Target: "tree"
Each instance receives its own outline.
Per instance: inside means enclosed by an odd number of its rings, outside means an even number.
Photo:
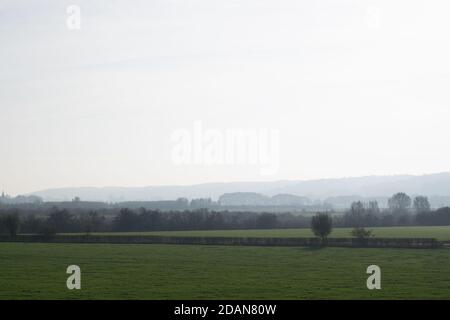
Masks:
[[[403,193],[398,193],[394,195],[388,200],[388,205],[393,214],[399,215],[402,215],[407,214],[411,206],[411,199],[407,194]]]
[[[11,237],[15,237],[17,234],[19,229],[20,223],[20,218],[18,214],[16,213],[11,213],[13,214],[8,214],[3,217],[3,224],[6,230],[10,235]]]
[[[42,219],[38,218],[33,214],[29,214],[21,221],[21,225],[20,228],[22,233],[28,233],[33,234],[38,233],[41,228],[43,223]]]
[[[269,213],[263,213],[257,217],[257,227],[260,228],[266,229],[275,228],[277,224],[277,217],[275,214]]]
[[[347,223],[352,226],[358,227],[362,225],[364,216],[366,210],[364,204],[360,201],[352,202],[350,210],[348,214],[346,214]]]
[[[88,235],[92,232],[97,231],[98,227],[102,224],[102,220],[95,211],[91,211],[86,214],[83,215],[79,217],[81,227],[86,234],[87,235]]]
[[[430,212],[430,208],[431,208],[428,198],[424,196],[418,196],[414,198],[413,206],[416,213],[426,213]]]
[[[327,214],[323,213],[319,213],[312,217],[311,223],[311,227],[313,232],[316,236],[321,238],[322,242],[323,243],[327,242],[326,241],[327,236],[331,233],[332,229],[332,217]]]
[[[441,225],[444,226],[450,226],[450,207],[444,207],[434,211],[418,213],[416,216],[416,220],[418,224],[423,225],[433,225],[437,226]]]
[[[369,214],[375,215],[379,215],[380,213],[380,209],[377,201],[370,201],[368,205],[368,208]]]
[[[140,208],[140,218],[141,216],[143,230],[159,230],[162,228],[165,217],[162,213],[157,210],[151,210],[149,211],[144,208]]]
[[[52,212],[47,219],[46,224],[46,225],[50,227],[57,232],[63,233],[64,232],[70,232],[75,230],[74,223],[74,219],[72,215],[67,209],[64,209],[52,208]]]
[[[372,201],[365,203],[358,201],[352,203],[349,211],[344,214],[343,220],[345,225],[353,227],[373,226],[379,223],[380,217],[380,210],[377,201]]]
[[[123,208],[122,210],[121,208],[119,215],[116,216],[113,222],[114,227],[115,231],[140,231],[141,223],[141,221],[138,214],[127,208]]]

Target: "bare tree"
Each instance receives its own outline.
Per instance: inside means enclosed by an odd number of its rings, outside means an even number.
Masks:
[[[388,200],[388,205],[393,214],[399,215],[402,215],[407,214],[411,206],[411,199],[407,194],[403,193],[398,193],[394,195]]]
[[[368,205],[368,209],[369,213],[375,215],[379,215],[380,213],[380,209],[377,201],[370,201]]]
[[[363,224],[363,220],[365,215],[366,209],[363,202],[359,201],[357,202],[353,202],[350,209],[349,216],[352,226],[357,227],[361,226]]]
[[[20,218],[18,214],[17,213],[14,213],[6,215],[3,218],[3,224],[6,230],[10,235],[11,237],[15,237],[17,234],[19,229],[20,223]]]
[[[414,198],[413,206],[416,213],[425,213],[430,212],[431,208],[428,198],[424,196],[418,196]]]

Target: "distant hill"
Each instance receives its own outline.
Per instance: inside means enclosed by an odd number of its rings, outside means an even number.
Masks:
[[[35,195],[40,195],[46,201],[69,201],[78,196],[85,201],[123,202],[126,201],[149,201],[172,200],[179,198],[186,198],[190,199],[197,198],[211,198],[216,200],[223,194],[237,192],[254,192],[266,194],[275,188],[284,188],[297,181],[276,181],[274,182],[241,182],[219,183],[211,183],[182,186],[159,186],[137,187],[107,187],[97,188],[93,187],[61,188],[45,190],[29,193]]]
[[[112,202],[135,201],[172,200],[182,197],[189,198],[211,198],[216,201],[221,195],[228,193],[247,192],[259,193],[270,197],[279,195],[276,199],[282,196],[283,200],[291,195],[305,197],[315,200],[333,199],[345,196],[372,198],[383,198],[388,197],[397,192],[402,191],[412,195],[420,194],[428,196],[441,197],[446,200],[450,193],[450,173],[439,173],[419,176],[406,175],[357,177],[349,178],[313,180],[301,181],[246,182],[212,183],[182,186],[117,187],[96,188],[92,187],[68,188],[51,189],[30,193],[42,198],[46,201],[69,201],[76,197],[80,197],[83,201],[97,201]]]
[[[311,204],[310,199],[303,197],[287,194],[278,194],[274,196],[270,197],[262,194],[250,192],[236,192],[234,193],[227,193],[220,196],[219,201],[220,205],[225,206],[292,206],[306,206]]]

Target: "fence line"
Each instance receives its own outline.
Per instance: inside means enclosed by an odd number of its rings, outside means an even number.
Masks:
[[[210,245],[247,246],[289,246],[312,247],[319,247],[323,245],[320,239],[316,238],[269,238],[247,237],[192,237],[170,236],[154,236],[144,235],[140,236],[126,235],[56,235],[52,236],[32,235],[18,235],[14,237],[0,235],[0,242],[29,242],[52,243],[99,243],[122,244],[145,244]],[[325,245],[331,247],[357,247],[380,248],[436,248],[440,247],[444,244],[433,238],[369,238],[365,239],[349,238],[330,238],[326,240]]]

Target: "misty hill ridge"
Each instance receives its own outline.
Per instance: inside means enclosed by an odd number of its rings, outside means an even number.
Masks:
[[[102,201],[106,202],[137,201],[172,200],[182,197],[191,198],[211,198],[216,201],[221,195],[228,193],[245,192],[259,193],[268,196],[273,196],[279,194],[292,195],[317,199],[354,195],[366,197],[386,197],[400,191],[413,195],[419,194],[429,196],[450,196],[450,172],[417,176],[411,175],[374,176],[297,181],[247,182],[211,183],[182,186],[159,186],[137,187],[105,187],[101,188],[89,187],[51,189],[29,193],[41,197],[46,201],[68,201],[77,196],[86,201]]]

